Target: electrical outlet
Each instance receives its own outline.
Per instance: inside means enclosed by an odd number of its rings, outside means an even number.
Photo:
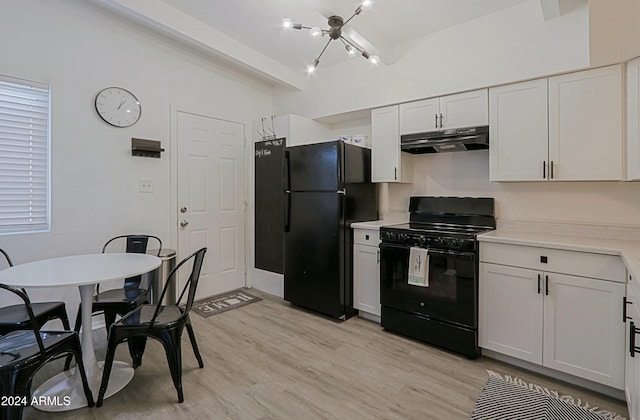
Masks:
[[[154,184],[152,180],[139,180],[139,192],[144,193],[153,193],[154,191]]]

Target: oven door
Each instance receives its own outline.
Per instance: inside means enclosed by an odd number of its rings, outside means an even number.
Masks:
[[[428,287],[415,286],[408,283],[408,270],[410,247],[405,245],[380,243],[380,269],[381,305],[410,313],[416,313],[431,319],[454,323],[471,328],[477,328],[477,266],[475,254],[441,250],[429,249]]]

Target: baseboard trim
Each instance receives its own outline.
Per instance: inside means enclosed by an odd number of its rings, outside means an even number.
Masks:
[[[624,391],[572,375],[522,360],[483,348],[481,351],[482,355],[487,357],[519,367],[527,370],[536,373],[569,383],[573,385],[579,386],[622,401],[626,400]]]

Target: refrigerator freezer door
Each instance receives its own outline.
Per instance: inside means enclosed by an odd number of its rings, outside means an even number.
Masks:
[[[345,267],[344,230],[340,226],[341,214],[344,208],[344,196],[335,192],[293,192],[289,194],[290,204],[289,210],[290,228],[285,234],[284,289],[284,299],[292,303],[336,318],[345,315]]]
[[[342,142],[332,141],[334,142],[320,143],[290,147],[286,148],[285,169],[286,172],[285,177],[286,189],[293,191],[336,191],[342,189],[341,162]]]

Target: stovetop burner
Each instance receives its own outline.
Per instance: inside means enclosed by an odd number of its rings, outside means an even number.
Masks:
[[[410,197],[410,220],[408,224],[388,226],[380,228],[380,237],[383,242],[434,249],[438,249],[450,251],[473,252],[477,251],[476,238],[477,234],[495,229],[495,219],[493,215],[493,199],[489,198],[422,197]]]

